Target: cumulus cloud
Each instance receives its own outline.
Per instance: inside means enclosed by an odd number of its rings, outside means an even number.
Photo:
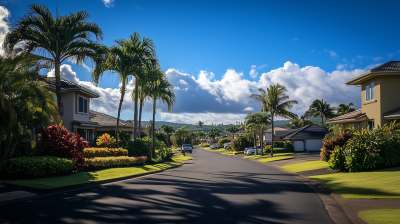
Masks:
[[[92,72],[92,68],[88,67],[85,63],[82,63],[78,65],[82,66],[85,70],[87,70],[88,72]],[[71,58],[71,57],[66,60],[72,63],[77,64],[78,64],[75,58]]]
[[[179,84],[188,85],[188,84],[185,80],[181,79],[179,80]]]
[[[114,4],[114,0],[103,0],[104,5],[108,8],[109,8],[114,6],[113,2]]]
[[[255,110],[251,107],[247,107],[242,111],[253,111]]]
[[[247,114],[224,113],[214,113],[210,112],[204,113],[169,113],[161,112],[160,115],[161,115],[161,119],[168,120],[169,122],[180,123],[187,123],[194,124],[198,122],[199,121],[205,122],[205,124],[219,123],[230,124],[234,124],[235,121],[244,121],[245,118]]]
[[[349,65],[345,64],[338,64],[336,67],[337,70],[341,70]]]
[[[256,70],[257,65],[256,67],[256,65],[252,65],[251,68],[251,69],[249,73],[252,78],[256,78],[258,76],[258,72]]]
[[[8,18],[10,15],[10,13],[8,9],[2,6],[0,6],[0,46],[3,44],[5,37],[7,32],[9,32]],[[0,54],[3,54],[4,50],[0,47]]]

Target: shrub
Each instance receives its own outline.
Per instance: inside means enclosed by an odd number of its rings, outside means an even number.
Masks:
[[[225,138],[222,139],[221,138],[218,142],[218,144],[220,148],[224,147],[224,143],[227,143],[231,141]]]
[[[232,145],[230,145],[226,148],[228,151],[232,151],[233,149],[232,150]]]
[[[127,148],[129,156],[139,157],[141,156],[145,156],[149,158],[151,157],[151,151],[149,145],[149,141],[144,140],[140,139],[135,139],[137,140],[132,140],[128,142]],[[150,143],[151,145],[151,142]]]
[[[231,141],[232,150],[236,152],[240,150],[240,143],[238,139],[235,139]]]
[[[107,133],[103,134],[103,135],[98,137],[96,141],[96,144],[101,147],[111,148],[115,146],[116,142],[116,139],[112,136],[111,136]]]
[[[210,145],[206,143],[202,143],[198,145],[201,147],[209,147]]]
[[[344,147],[336,146],[331,155],[331,159],[329,162],[329,170],[337,170],[355,172],[393,166],[400,164],[400,135],[399,130],[395,130],[395,124],[394,122],[389,125],[385,125],[384,127],[378,127],[374,129],[364,129],[361,131],[355,131],[352,139],[350,139]]]
[[[0,163],[0,173],[3,178],[10,178],[14,179],[19,178],[30,178],[49,177],[61,175],[71,173],[76,163],[75,161],[71,159],[48,156],[49,157],[22,157],[14,158],[4,161]]]
[[[115,149],[101,148],[85,148],[82,153],[85,158],[102,157],[113,157],[124,156],[128,156],[128,150],[120,148]]]
[[[341,132],[341,135],[337,136],[335,140],[323,140],[324,144],[323,147],[324,151],[323,149],[320,154],[321,160],[322,161],[326,161],[327,163],[330,159],[331,152],[335,150],[336,146],[344,147],[347,143],[353,136],[353,134],[354,130],[350,129],[348,129],[343,132]]]
[[[121,156],[119,157],[101,157],[89,158],[85,158],[85,165],[98,167],[101,166],[107,166],[126,165],[140,165],[145,164],[145,163],[147,159],[146,157],[135,157]]]
[[[174,154],[171,148],[167,149],[169,148],[160,148],[162,149],[158,149],[158,157],[159,157],[164,161],[170,161],[172,158]]]
[[[279,142],[275,141],[274,144],[274,148],[285,148],[285,143],[284,142],[280,142],[279,140]]]
[[[81,138],[78,134],[74,135],[69,133],[67,129],[66,130],[63,126],[53,125],[46,128],[43,127],[40,131],[39,140],[41,140],[41,147],[43,155],[48,156],[52,156],[64,158],[69,158],[74,160],[77,162],[75,168],[81,168],[84,163],[84,158],[82,154],[83,149],[87,147],[88,143]]]
[[[265,145],[267,146],[264,146],[263,151],[265,153],[270,153],[271,151],[271,147],[273,146],[269,145]]]

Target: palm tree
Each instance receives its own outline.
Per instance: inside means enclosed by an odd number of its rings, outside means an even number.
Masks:
[[[221,129],[217,128],[211,128],[209,134],[210,138],[211,137],[214,141],[216,137],[219,136],[220,136],[220,135],[223,131]]]
[[[173,136],[176,138],[174,139],[182,138],[182,145],[184,144],[185,140],[185,138],[189,136],[191,132],[187,127],[186,125],[181,127],[176,130]]]
[[[322,126],[326,126],[324,124],[324,119],[326,119],[330,117],[333,117],[333,111],[334,109],[328,103],[323,101],[323,98],[322,100],[316,99],[310,106],[306,113],[306,116],[321,116]]]
[[[166,133],[168,140],[169,141],[170,141],[170,137],[174,132],[174,128],[171,126],[164,124],[162,126],[161,124],[161,129],[164,130],[162,131]]]
[[[56,87],[56,91],[59,114],[63,117],[63,102],[61,92],[60,66],[64,61],[69,59],[76,60],[77,64],[81,64],[88,58],[95,60],[97,52],[101,49],[97,42],[101,40],[104,35],[98,25],[87,21],[91,17],[86,11],[79,11],[75,14],[71,13],[65,16],[58,16],[54,17],[50,12],[46,6],[38,4],[32,4],[28,6],[28,13],[18,21],[14,29],[7,33],[2,47],[7,51],[11,50],[20,43],[24,43],[25,50],[38,56],[40,60],[55,67]],[[96,41],[91,40],[93,35],[96,37]]]
[[[152,97],[153,101],[153,128],[152,133],[153,131],[152,139],[153,143],[152,152],[153,158],[155,158],[155,124],[156,104],[157,100],[161,101],[162,103],[167,104],[169,112],[172,108],[176,98],[173,90],[173,86],[169,83],[167,78],[163,72],[158,68],[154,68],[158,74],[153,82],[151,82],[152,87],[150,93],[148,94]]]
[[[307,125],[312,124],[312,122],[306,115],[302,115],[302,116],[299,117],[301,118],[296,118],[291,120],[289,124],[285,125],[289,128],[292,129],[297,129],[303,127]]]
[[[200,127],[202,132],[202,128],[204,127],[204,122],[198,121],[200,122],[196,123],[197,127]]]
[[[292,106],[299,103],[295,100],[288,101],[289,96],[285,95],[286,88],[278,83],[275,85],[270,85],[270,87],[265,90],[261,88],[257,90],[259,90],[259,94],[253,94],[249,97],[254,99],[261,105],[261,112],[266,112],[270,114],[271,118],[271,126],[272,130],[271,141],[272,146],[271,149],[271,156],[273,156],[274,150],[273,151],[274,123],[274,117],[277,116],[284,118],[291,119],[297,118],[297,115],[287,110],[287,109],[291,109]]]
[[[225,129],[226,131],[231,133],[233,137],[234,140],[234,133],[238,132],[239,130],[236,126],[232,125],[229,126],[229,127]]]
[[[354,111],[357,109],[354,108],[354,104],[352,102],[347,105],[345,104],[340,104],[336,109],[335,107],[336,111],[336,116],[340,116]]]
[[[263,138],[264,132],[266,129],[267,125],[271,124],[271,119],[270,115],[264,112],[261,113],[257,113],[253,114],[249,113],[246,117],[246,122],[245,120],[246,126],[250,129],[252,129],[254,134],[255,140],[254,139],[255,145],[256,148],[257,146],[256,142],[256,138],[255,136],[257,132],[260,140],[261,154],[263,154],[262,150],[263,148]],[[255,155],[256,153],[257,155],[257,149],[256,151]]]

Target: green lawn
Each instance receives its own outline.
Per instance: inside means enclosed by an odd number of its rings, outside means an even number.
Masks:
[[[189,154],[190,156],[190,153],[186,153],[186,156],[183,156],[183,154],[178,153],[180,154],[173,154],[175,155],[171,158],[176,161],[182,160],[183,161],[184,161],[192,159],[193,158],[187,155]]]
[[[311,176],[309,178],[314,180],[339,194],[345,198],[361,199],[362,198],[366,199],[381,198],[400,198],[400,167],[395,167],[386,169],[373,171],[352,173],[339,173],[323,175]]]
[[[367,222],[371,224],[382,224],[380,223],[389,224],[396,224],[400,222],[400,209],[375,209],[377,210],[372,210],[360,212],[359,216]]]
[[[294,172],[299,172],[318,169],[323,169],[323,168],[327,169],[328,167],[328,163],[324,161],[310,161],[312,162],[307,162],[290,165],[281,167],[281,168]]]
[[[291,156],[276,156],[278,157],[274,157],[262,159],[261,159],[257,161],[264,162],[269,162],[281,160],[291,159],[295,157]]]
[[[88,172],[83,172],[65,176],[45,178],[24,180],[5,180],[0,182],[16,185],[24,186],[33,188],[44,189],[51,189],[73,185],[93,182],[125,177],[133,175],[162,170],[165,169],[180,165],[182,164],[182,162],[176,161],[172,161],[159,164],[139,166],[135,167],[113,168],[103,170]],[[193,157],[175,154],[172,160],[188,160]]]
[[[270,154],[267,154],[262,156],[260,155],[249,155],[244,156],[244,158],[249,159],[257,159],[266,158],[270,157]],[[279,156],[290,155],[294,153],[274,153],[274,156]]]

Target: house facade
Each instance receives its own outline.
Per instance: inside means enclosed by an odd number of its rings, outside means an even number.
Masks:
[[[280,127],[275,126],[277,127],[274,127],[274,138],[278,136],[280,136],[290,132],[294,130]],[[265,131],[264,132],[264,142],[266,145],[270,145],[271,144],[272,128],[270,128]]]
[[[346,82],[345,84],[361,87],[361,109],[329,120],[326,122],[329,124],[338,124],[342,126],[353,126],[354,128],[359,130],[368,128],[374,128],[378,126],[382,126],[388,123],[395,121],[400,120],[400,61],[390,61],[375,68]]]

